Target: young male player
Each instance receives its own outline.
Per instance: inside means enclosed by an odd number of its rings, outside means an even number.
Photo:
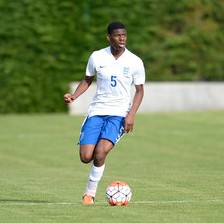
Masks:
[[[72,102],[87,90],[92,83],[95,75],[97,78],[97,88],[95,96],[90,104],[87,117],[81,129],[79,142],[80,148],[80,158],[83,163],[88,163],[92,162],[92,166],[85,191],[83,197],[83,204],[93,204],[97,189],[98,184],[104,172],[106,156],[124,134],[133,131],[135,115],[142,101],[144,92],[143,85],[145,81],[145,71],[143,63],[141,59],[132,53],[126,48],[127,32],[124,24],[116,21],[109,24],[107,30],[107,39],[110,43],[110,46],[93,52],[89,58],[84,79],[80,82],[77,88],[73,94],[67,92],[64,96],[65,103],[68,104]],[[132,82],[135,86],[135,95],[131,104],[131,95],[130,93]]]

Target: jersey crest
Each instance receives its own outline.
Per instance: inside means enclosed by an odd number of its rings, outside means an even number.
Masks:
[[[123,73],[124,75],[128,75],[129,71],[129,67],[123,67]]]

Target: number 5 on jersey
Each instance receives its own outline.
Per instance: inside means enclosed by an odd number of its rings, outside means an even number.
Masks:
[[[117,79],[116,81],[117,76],[111,76],[111,86],[114,87],[117,85]]]

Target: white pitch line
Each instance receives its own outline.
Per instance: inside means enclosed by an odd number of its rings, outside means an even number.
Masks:
[[[134,201],[129,203],[132,204],[149,204],[153,205],[153,204],[157,205],[162,204],[168,204],[193,203],[224,203],[224,200],[172,200],[170,201]],[[81,202],[19,202],[3,201],[5,202],[0,202],[0,206],[26,206],[51,205],[82,205]],[[95,205],[103,205],[107,204],[107,202],[95,202]]]

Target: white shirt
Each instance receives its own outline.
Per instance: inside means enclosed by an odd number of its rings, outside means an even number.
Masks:
[[[108,47],[98,51],[94,51],[89,58],[88,63],[86,69],[86,76],[97,76],[97,86],[96,93],[89,107],[88,114],[89,116],[98,115],[108,115],[121,116],[125,117],[129,111],[131,106],[131,87],[132,83],[136,85],[145,84],[145,71],[143,63],[141,59],[127,49],[126,48],[123,54],[117,59],[115,59],[111,52],[110,47]]]

